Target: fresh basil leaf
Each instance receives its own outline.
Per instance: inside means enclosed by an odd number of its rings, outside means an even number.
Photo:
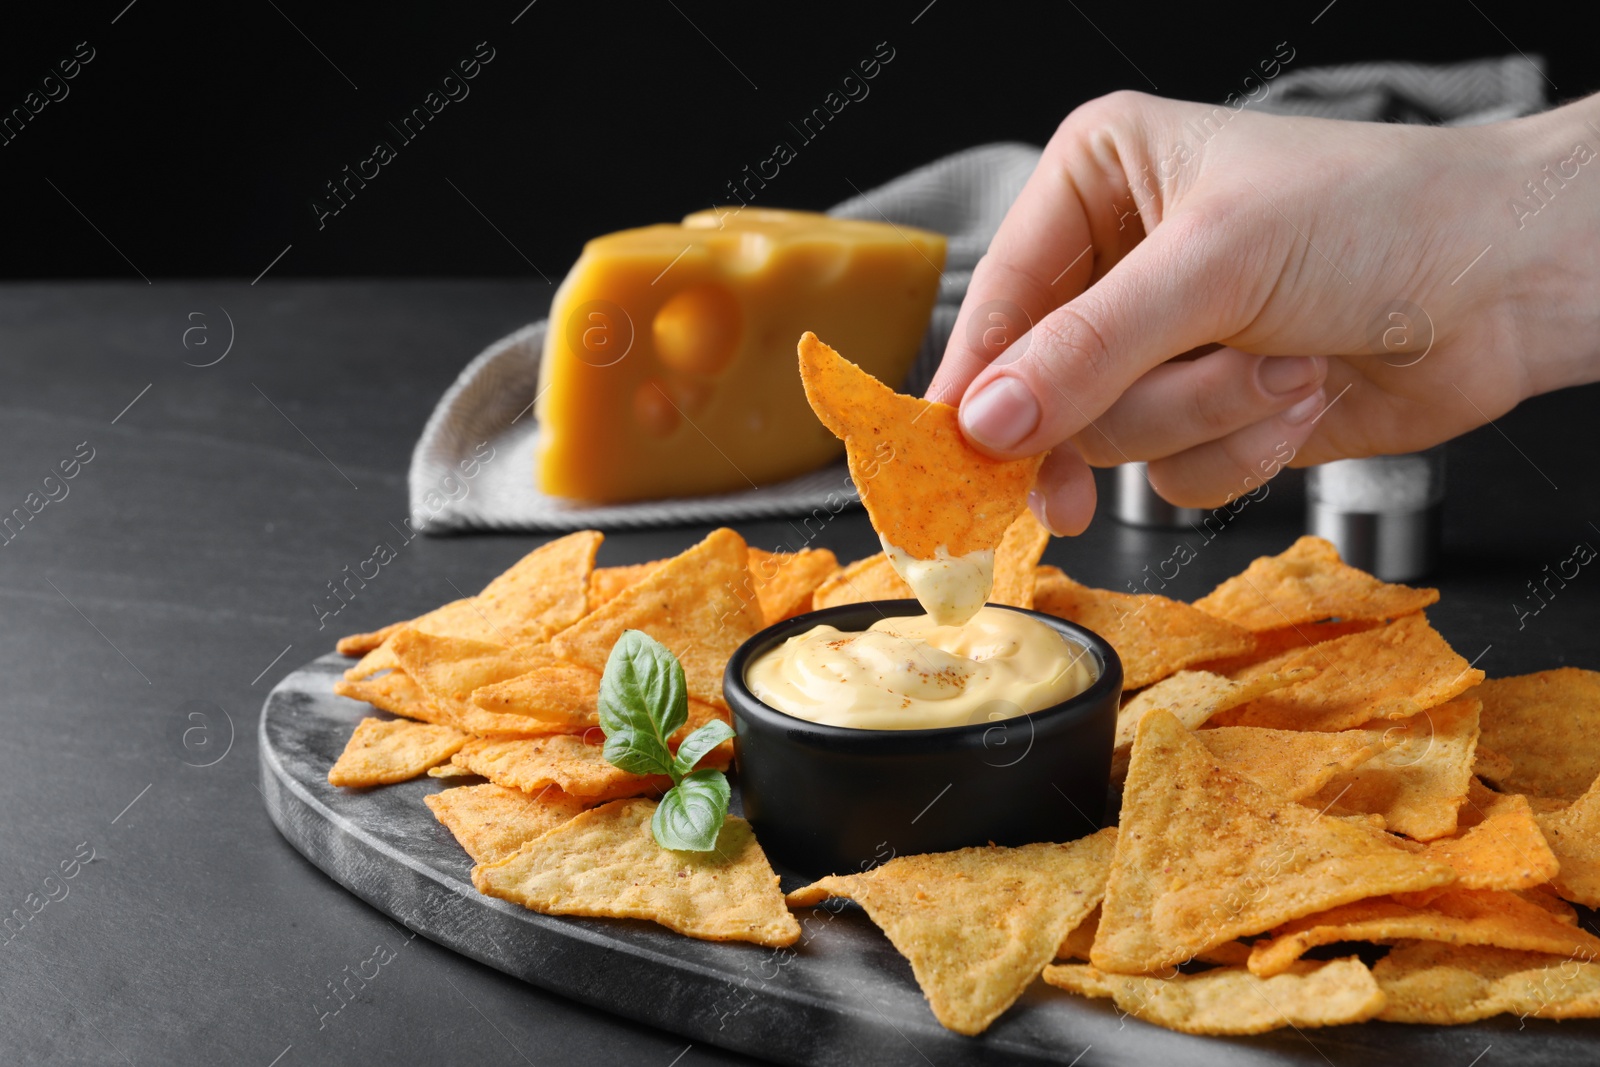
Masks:
[[[725,821],[730,794],[728,781],[722,771],[708,770],[692,772],[662,798],[652,820],[652,833],[658,844],[665,848],[678,851],[709,851],[713,849]]]
[[[719,719],[710,721],[693,732],[680,744],[674,763],[678,776],[685,776],[694,770],[696,764],[711,750],[729,738],[734,737],[734,731],[728,724]]]
[[[613,647],[602,677],[598,704],[600,724],[605,735],[604,757],[613,765],[633,774],[677,776],[666,739],[687,720],[687,691],[682,667],[670,650],[639,630],[626,630]]]

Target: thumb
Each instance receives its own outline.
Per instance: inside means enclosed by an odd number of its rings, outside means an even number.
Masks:
[[[1085,429],[1146,371],[1172,357],[1240,331],[1244,316],[1236,311],[1239,264],[1251,262],[1233,251],[1239,242],[1228,226],[1195,211],[1164,220],[1152,233],[1083,294],[1045,316],[976,377],[964,392],[959,408],[962,431],[980,449],[1005,458],[1042,453]]]

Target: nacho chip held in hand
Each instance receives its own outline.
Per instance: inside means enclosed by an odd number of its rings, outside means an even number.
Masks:
[[[1015,517],[1022,509],[1044,456],[998,461],[974,449],[962,434],[954,407],[896,393],[807,332],[799,342],[800,373],[809,402],[826,427],[845,442],[850,472],[873,525],[891,559],[926,606],[942,624],[960,624],[987,600],[993,580],[993,553]]]

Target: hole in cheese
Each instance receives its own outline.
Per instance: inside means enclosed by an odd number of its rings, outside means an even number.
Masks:
[[[674,295],[657,313],[653,322],[653,336],[657,356],[667,367],[682,373],[709,376],[716,375],[726,368],[738,349],[742,319],[737,299],[725,287],[713,283],[686,289]]]
[[[651,378],[640,384],[635,391],[633,399],[633,416],[636,423],[649,434],[656,437],[665,437],[678,427],[679,414],[660,379]]]

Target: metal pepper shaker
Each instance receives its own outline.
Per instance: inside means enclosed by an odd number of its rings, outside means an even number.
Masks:
[[[1119,521],[1132,526],[1163,528],[1182,528],[1197,525],[1205,513],[1200,509],[1181,507],[1171,504],[1159,496],[1149,482],[1147,464],[1142,462],[1129,462],[1117,466],[1114,471],[1112,512]]]

